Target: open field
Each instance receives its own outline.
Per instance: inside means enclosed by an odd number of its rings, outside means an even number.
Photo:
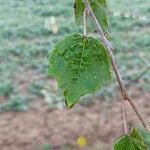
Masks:
[[[95,117],[97,120],[94,124],[90,124],[86,126],[83,133],[91,141],[89,144],[91,150],[97,145],[98,141],[105,147],[110,150],[110,142],[116,136],[120,135],[120,132],[115,133],[109,125],[105,135],[99,133],[94,138],[93,134],[98,131],[88,131],[88,127],[93,128],[100,123],[101,119],[98,117],[107,115],[113,117],[108,114],[104,111],[99,111],[96,105],[97,103],[107,109],[106,104],[111,103],[108,107],[112,108],[114,117],[120,109],[115,110],[113,106],[118,105],[116,101],[120,100],[120,95],[114,78],[113,83],[104,87],[93,96],[84,97],[79,105],[69,112],[68,110],[64,109],[64,102],[60,92],[57,88],[57,85],[54,80],[47,77],[45,72],[47,68],[47,55],[52,48],[56,41],[66,34],[73,32],[82,32],[82,29],[75,25],[73,15],[73,1],[67,0],[0,0],[0,86],[0,110],[1,114],[0,133],[0,150],[49,150],[55,138],[63,138],[70,139],[72,143],[61,143],[58,148],[62,150],[70,150],[70,147],[75,146],[75,141],[83,126],[77,126],[78,129],[74,129],[77,123],[82,121],[82,114],[89,121]],[[149,62],[150,58],[150,4],[149,0],[128,0],[124,1],[116,0],[110,0],[110,24],[109,31],[111,35],[111,41],[116,49],[115,54],[121,73],[129,90],[130,95],[136,99],[139,106],[143,103],[140,109],[150,123],[149,110],[150,76],[150,66]],[[71,122],[71,118],[77,118],[77,122],[73,124],[66,123]],[[93,114],[92,118],[89,117],[84,114],[92,112]],[[61,130],[67,130],[68,125],[72,125],[67,133]],[[107,120],[103,119],[101,124],[102,128]],[[58,132],[63,132],[64,136],[58,136]],[[59,118],[59,114],[64,114],[63,118]],[[62,122],[62,127],[55,127]],[[49,123],[45,122],[45,118],[49,120]],[[30,135],[30,128],[33,130]],[[25,126],[26,122],[30,125]],[[98,145],[100,150],[101,145]],[[134,117],[134,122],[136,122]],[[109,139],[109,134],[111,138]]]

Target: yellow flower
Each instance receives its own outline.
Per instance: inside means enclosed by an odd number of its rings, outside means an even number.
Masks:
[[[77,138],[77,145],[81,148],[85,147],[87,145],[87,141],[85,137],[83,136],[81,136]]]

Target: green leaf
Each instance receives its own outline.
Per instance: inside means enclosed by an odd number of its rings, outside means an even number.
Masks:
[[[102,26],[103,30],[105,30],[106,32],[108,25],[108,15],[107,0],[89,0],[89,2],[94,13],[100,25]],[[78,25],[82,25],[83,23],[83,15],[85,8],[84,4],[82,0],[75,0],[74,11],[75,9],[75,16],[76,24]],[[90,19],[86,22],[88,22],[88,27],[95,27]]]
[[[79,98],[87,93],[92,93],[96,91],[101,85],[106,83],[110,81],[111,80],[110,61],[107,53],[106,50],[102,44],[97,40],[91,37],[83,37],[82,35],[78,34],[72,34],[65,37],[56,44],[53,50],[49,55],[48,60],[49,58],[49,67],[48,72],[47,70],[48,75],[56,77],[59,86],[63,91],[63,93],[65,97],[67,106],[70,108],[71,107],[77,102]]]
[[[126,135],[122,137],[118,140],[116,142],[114,145],[114,150],[147,150],[147,147],[142,136],[141,136],[135,128],[134,127],[129,135]]]

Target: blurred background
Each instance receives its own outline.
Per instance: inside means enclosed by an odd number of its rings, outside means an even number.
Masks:
[[[121,98],[117,83],[114,77],[112,83],[103,87],[93,95],[85,95],[81,100],[73,109],[69,110],[65,108],[64,100],[55,80],[46,76],[47,63],[47,57],[55,43],[57,41],[66,34],[74,32],[82,32],[82,28],[77,27],[74,22],[73,0],[0,0],[0,149],[3,150],[90,150],[111,150],[113,141],[123,134],[123,128],[121,110],[120,104]],[[124,1],[118,0],[109,0],[110,14],[109,18],[110,24],[109,31],[111,35],[111,41],[116,49],[115,56],[120,70],[130,95],[135,99],[136,104],[140,111],[150,124],[150,66],[149,62],[150,58],[150,0],[128,0]],[[129,105],[127,108],[129,127],[133,125],[137,127],[141,132],[150,148],[150,137],[143,129],[140,123]]]

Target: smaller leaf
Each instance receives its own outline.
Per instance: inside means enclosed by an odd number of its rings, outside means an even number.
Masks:
[[[129,135],[126,135],[117,140],[114,145],[114,150],[147,150],[147,147],[144,141],[144,139],[135,128],[133,128],[130,133]]]
[[[99,23],[102,27],[105,32],[107,31],[108,23],[108,13],[107,0],[89,0],[89,2],[94,13]],[[74,8],[75,12],[75,20],[77,25],[82,25],[83,23],[83,16],[85,8],[84,4],[82,0],[75,0]],[[89,30],[93,30],[94,29],[95,31],[95,26],[91,20],[92,19],[88,19],[87,22],[88,28]]]

